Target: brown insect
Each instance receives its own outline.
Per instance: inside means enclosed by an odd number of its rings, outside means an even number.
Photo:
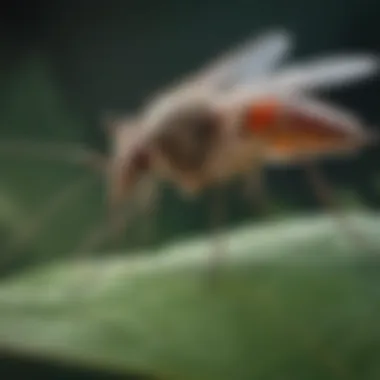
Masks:
[[[246,176],[260,187],[259,177],[265,165],[282,164],[304,164],[320,199],[330,209],[335,207],[328,188],[312,164],[317,159],[332,155],[349,155],[359,152],[361,148],[374,141],[373,132],[364,128],[364,123],[349,112],[316,99],[313,94],[314,90],[327,89],[373,76],[378,70],[378,60],[372,55],[343,55],[315,60],[279,71],[274,70],[290,51],[292,40],[289,34],[278,31],[266,34],[254,41],[250,41],[231,53],[221,58],[197,75],[151,101],[135,121],[116,123],[111,131],[111,140],[113,144],[113,156],[109,168],[109,197],[112,208],[118,208],[141,178],[151,175],[173,183],[185,194],[197,195],[208,186],[222,184],[236,176]],[[266,193],[261,188],[255,194]]]
[[[260,175],[267,165],[303,164],[306,168],[322,202],[331,209],[336,209],[328,188],[313,165],[318,159],[333,155],[345,156],[355,154],[368,144],[373,142],[375,136],[356,115],[316,98],[315,92],[353,83],[370,77],[378,72],[378,59],[370,54],[349,54],[317,59],[298,65],[293,64],[280,70],[279,66],[290,53],[293,43],[293,37],[284,31],[271,31],[245,43],[217,60],[195,75],[150,100],[141,112],[130,118],[111,121],[107,126],[111,144],[111,155],[107,161],[97,157],[92,161],[97,168],[105,169],[108,177],[108,198],[113,217],[121,210],[124,202],[133,196],[137,185],[144,180],[172,182],[184,194],[195,196],[209,186],[222,185],[235,177],[243,176],[257,187],[253,196],[266,193],[261,187]],[[102,238],[103,226],[80,249],[89,249]],[[142,194],[140,188],[138,196],[144,197],[143,204],[154,201],[154,191]],[[118,230],[124,221],[125,213],[112,224],[111,230]]]

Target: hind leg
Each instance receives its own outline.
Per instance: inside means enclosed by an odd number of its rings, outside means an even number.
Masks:
[[[305,170],[317,198],[323,207],[335,217],[341,227],[346,233],[360,249],[369,248],[367,240],[352,225],[344,214],[344,210],[337,200],[333,193],[333,189],[329,184],[318,168],[317,164],[309,161],[305,166]]]

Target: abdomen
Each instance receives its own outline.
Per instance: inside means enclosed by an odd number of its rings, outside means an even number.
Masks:
[[[248,109],[243,121],[244,127],[250,136],[261,140],[266,145],[268,157],[272,156],[286,161],[302,156],[321,156],[344,152],[353,152],[361,146],[366,136],[366,131],[362,128],[359,120],[347,113],[313,100],[299,99],[281,101],[273,99],[268,99],[260,102],[256,102]]]

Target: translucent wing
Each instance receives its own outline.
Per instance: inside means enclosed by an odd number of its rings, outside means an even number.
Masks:
[[[379,68],[379,61],[376,56],[367,54],[368,55],[345,55],[328,57],[310,62],[311,63],[294,66],[275,75],[273,77],[269,84],[275,88],[290,90],[303,90],[326,89],[337,86],[346,85],[368,78],[374,75]]]
[[[220,56],[194,74],[187,77],[176,84],[163,91],[161,91],[148,100],[147,108],[149,109],[170,106],[178,97],[189,93],[193,94],[210,90],[214,91],[218,89],[222,89],[234,84],[246,82],[247,78],[251,80],[275,69],[287,56],[290,52],[292,47],[292,38],[288,33],[282,30],[273,30],[262,34],[257,38],[249,38],[242,44],[228,52]]]
[[[292,38],[289,33],[282,30],[274,30],[263,34],[256,38],[247,39],[244,43],[236,47],[230,51],[222,55],[212,62],[191,78],[194,84],[211,87],[223,87],[240,83],[257,78],[274,70],[285,60],[291,51],[293,43]]]
[[[290,52],[292,47],[293,41],[289,33],[282,30],[273,30],[262,34],[257,38],[253,38],[247,39],[244,43],[219,57],[196,73],[184,79],[178,84],[156,94],[148,100],[144,115],[145,115],[146,132],[157,125],[157,121],[164,117],[171,110],[179,108],[190,99],[194,97],[204,97],[206,101],[214,97],[215,92],[220,92],[223,90],[230,89],[234,86],[242,84],[269,73],[282,63]]]
[[[288,68],[265,78],[260,78],[244,85],[232,92],[221,97],[220,104],[224,106],[237,106],[248,104],[259,97],[272,94],[283,95],[287,96],[293,93],[307,92],[317,90],[324,90],[339,86],[348,85],[371,77],[375,75],[379,68],[379,61],[376,56],[369,54],[355,55],[343,55],[323,58],[306,63],[291,66]]]

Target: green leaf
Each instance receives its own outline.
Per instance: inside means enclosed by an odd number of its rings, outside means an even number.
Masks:
[[[168,246],[156,252],[138,252],[132,257],[123,257],[116,254],[107,257],[49,265],[2,282],[0,289],[0,345],[48,357],[89,364],[97,368],[118,369],[126,372],[135,371],[165,379],[198,380],[247,379],[378,379],[380,375],[379,355],[380,351],[380,267],[376,250],[371,252],[358,249],[331,218],[316,216],[273,222],[259,226],[244,226],[225,235],[225,255],[214,283],[210,282],[210,257],[213,241],[209,238],[201,238]],[[376,247],[380,247],[379,215],[351,215],[351,223]]]

